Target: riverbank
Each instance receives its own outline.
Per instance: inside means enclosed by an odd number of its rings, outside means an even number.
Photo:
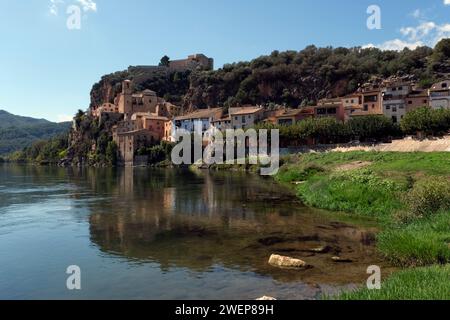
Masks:
[[[334,211],[347,212],[360,217],[376,218],[382,228],[377,238],[377,246],[380,253],[395,266],[406,268],[403,272],[388,279],[382,289],[376,293],[371,293],[364,290],[351,294],[343,294],[342,299],[356,298],[406,299],[411,298],[424,299],[449,297],[448,286],[436,285],[439,281],[431,281],[445,276],[450,277],[450,268],[444,266],[450,262],[450,153],[414,153],[368,152],[357,151],[344,153],[336,152],[295,155],[288,157],[276,178],[279,182],[291,185],[304,203],[310,206]],[[423,274],[432,275],[429,282],[420,281]],[[405,288],[416,289],[414,296],[409,295]]]

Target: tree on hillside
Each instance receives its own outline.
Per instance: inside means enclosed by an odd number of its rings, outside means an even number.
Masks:
[[[162,66],[169,67],[170,63],[170,58],[166,55],[162,57],[160,61],[159,66]]]
[[[439,72],[446,73],[450,72],[450,38],[448,38],[440,41],[435,47],[430,59],[430,68],[434,71]]]

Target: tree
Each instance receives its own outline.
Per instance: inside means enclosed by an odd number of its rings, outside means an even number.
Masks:
[[[434,110],[427,107],[422,107],[411,112],[407,113],[401,122],[401,127],[403,131],[407,134],[415,134],[435,135],[433,136],[444,134],[450,130],[450,109],[442,109]]]
[[[169,67],[170,63],[170,58],[166,55],[162,57],[160,61],[159,66]]]
[[[346,125],[348,126],[351,134],[354,139],[358,139],[362,141],[365,141],[369,139],[376,139],[378,140],[390,136],[395,136],[399,135],[399,128],[395,126],[391,120],[384,116],[372,115],[361,117],[356,117],[349,120]]]
[[[106,150],[106,159],[109,163],[111,165],[116,165],[117,163],[117,155],[118,149],[117,144],[113,141],[109,141]]]

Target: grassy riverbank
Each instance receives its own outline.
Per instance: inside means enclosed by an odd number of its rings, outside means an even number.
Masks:
[[[277,176],[277,180],[295,186],[298,196],[308,205],[329,210],[348,212],[358,216],[372,218],[378,220],[382,230],[378,236],[378,250],[394,265],[408,269],[387,280],[381,290],[376,292],[361,291],[351,294],[345,294],[341,298],[369,298],[406,299],[410,298],[425,299],[445,296],[450,299],[448,286],[438,284],[441,278],[450,278],[450,268],[442,266],[450,263],[450,153],[398,153],[376,152],[350,152],[348,153],[328,153],[300,155],[289,157]],[[407,293],[415,287],[414,297]],[[431,281],[422,281],[425,274]]]

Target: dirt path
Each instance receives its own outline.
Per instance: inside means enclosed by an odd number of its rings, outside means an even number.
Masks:
[[[407,138],[400,140],[395,140],[391,143],[381,144],[371,146],[338,147],[330,151],[348,152],[361,150],[366,151],[405,152],[450,152],[450,135],[440,139],[430,140],[415,140],[411,138]]]

